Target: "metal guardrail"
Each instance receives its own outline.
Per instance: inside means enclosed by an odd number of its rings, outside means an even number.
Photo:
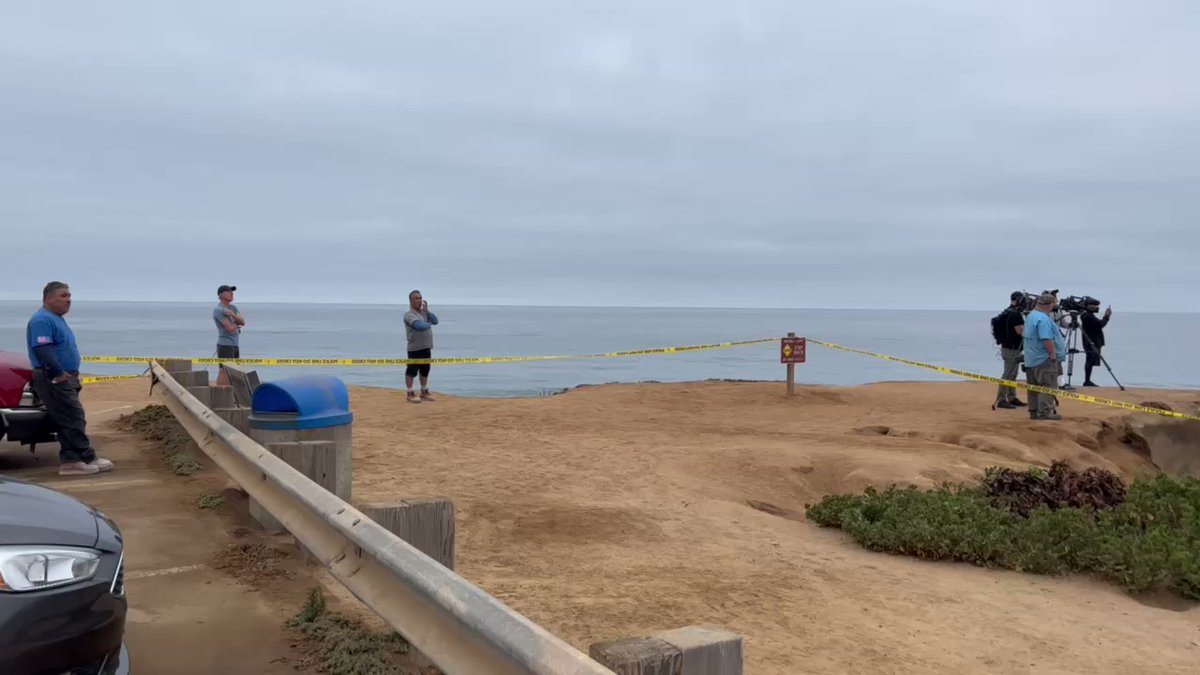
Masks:
[[[178,383],[158,362],[152,362],[151,369],[165,405],[199,446],[222,469],[308,549],[350,591],[448,675],[512,674],[561,675],[614,675],[609,670],[408,544],[332,493],[327,491],[215,414]]]

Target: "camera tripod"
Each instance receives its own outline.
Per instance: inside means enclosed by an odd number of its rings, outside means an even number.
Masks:
[[[1077,348],[1078,338],[1082,336],[1086,349],[1097,353],[1102,363],[1122,391],[1126,388],[1120,383],[1107,361],[1099,352],[1086,333],[1080,330],[1079,312],[1073,311],[1069,313],[1070,321],[1067,326],[1065,334],[1068,350],[1068,362],[1066,382],[1060,388],[1064,390],[1076,390],[1071,384],[1074,356],[1079,353],[1087,353]]]

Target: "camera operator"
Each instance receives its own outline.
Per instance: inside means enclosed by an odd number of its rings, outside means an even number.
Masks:
[[[1004,366],[1002,378],[1007,381],[1014,381],[1018,378],[1020,364],[1022,359],[1024,324],[1025,319],[1022,310],[1026,295],[1021,291],[1014,291],[1010,296],[1010,304],[994,321],[994,336],[1001,349]],[[1013,409],[1027,405],[1018,398],[1014,387],[999,384],[994,408]]]
[[[1047,292],[1038,297],[1034,310],[1029,313],[1023,330],[1024,361],[1026,372],[1026,379],[1029,384],[1054,389],[1058,389],[1058,378],[1067,355],[1066,340],[1051,316],[1058,301],[1056,296]],[[1029,411],[1031,419],[1050,420],[1061,420],[1056,410],[1057,400],[1055,396],[1030,390],[1029,395]]]
[[[1111,306],[1107,308],[1102,319],[1097,317],[1100,307],[1100,301],[1090,297],[1081,318],[1082,331],[1084,338],[1084,349],[1086,357],[1085,368],[1085,380],[1082,386],[1089,387],[1098,387],[1092,380],[1093,367],[1101,363],[1101,350],[1105,343],[1103,329],[1107,326],[1112,314]]]

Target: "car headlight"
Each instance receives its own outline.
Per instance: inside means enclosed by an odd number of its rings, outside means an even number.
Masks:
[[[99,553],[87,549],[41,546],[0,546],[0,592],[27,592],[59,587],[91,579],[98,569],[100,558]]]

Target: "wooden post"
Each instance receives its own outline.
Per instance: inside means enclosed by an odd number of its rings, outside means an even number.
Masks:
[[[192,372],[193,368],[193,363],[191,359],[162,359],[159,364],[170,374],[173,375]]]
[[[250,438],[259,444],[325,489],[346,501],[351,502],[352,462],[351,425],[308,430],[276,430],[250,429]],[[267,532],[278,533],[284,531],[282,525],[252,498],[248,501],[250,514]]]
[[[232,386],[212,385],[210,388],[210,396],[211,402],[209,407],[215,411],[223,409],[236,407],[236,400]]]
[[[201,370],[197,371],[177,372],[172,374],[175,380],[183,387],[209,387],[209,372]]]
[[[795,394],[795,363],[786,363],[787,393],[789,397]],[[795,337],[795,332],[788,332],[787,334],[788,338]]]
[[[620,675],[681,675],[682,663],[682,654],[679,649],[661,639],[652,637],[644,637],[594,644],[589,647],[589,657]]]
[[[236,428],[242,433],[249,436],[251,431],[249,425],[250,409],[233,406],[235,407],[221,408],[214,407],[213,410],[217,415]]]
[[[690,626],[650,636],[591,644],[588,656],[620,675],[742,675],[744,658],[742,638],[738,635],[714,626]]]
[[[411,499],[388,503],[366,503],[358,506],[359,510],[385,528],[449,569],[454,569],[455,545],[455,520],[453,504],[449,498],[431,498],[427,499]]]

